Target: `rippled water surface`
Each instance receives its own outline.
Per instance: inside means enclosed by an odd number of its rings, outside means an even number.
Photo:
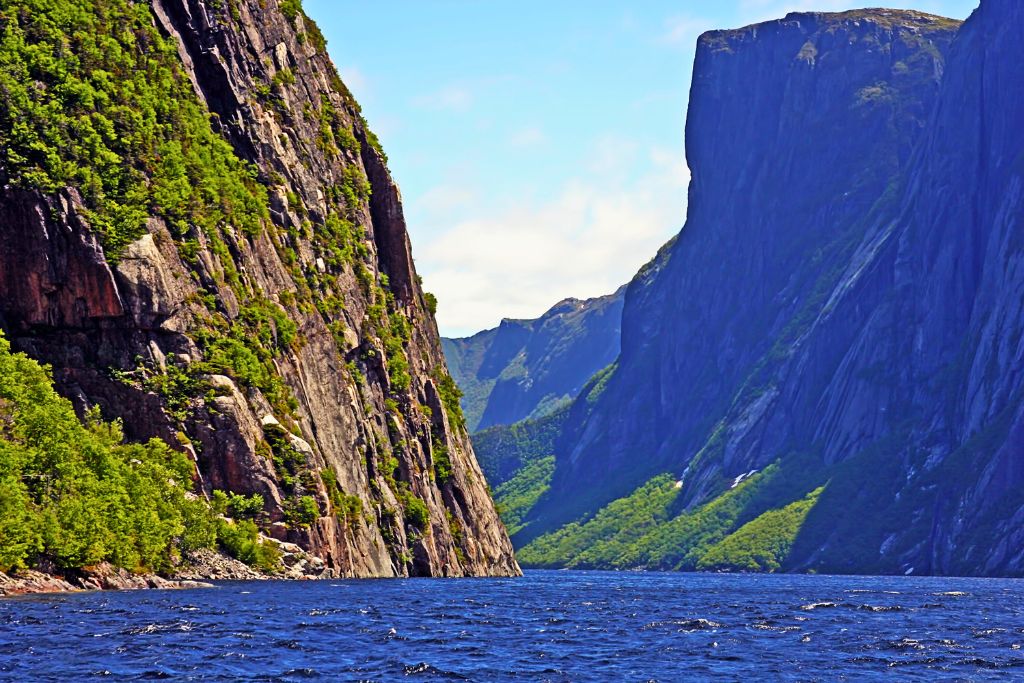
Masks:
[[[529,572],[521,579],[224,583],[206,590],[96,593],[0,600],[0,678],[7,680],[75,680],[95,678],[222,680],[297,680],[323,678],[338,680],[632,680],[729,679],[858,680],[867,679],[971,680],[1024,678],[1024,583],[1012,580],[584,572]]]

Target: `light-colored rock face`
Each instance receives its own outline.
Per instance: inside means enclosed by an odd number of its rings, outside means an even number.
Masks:
[[[152,0],[155,22],[178,46],[184,70],[238,155],[253,162],[262,182],[269,186],[272,228],[252,236],[225,230],[226,251],[197,234],[197,253],[186,258],[159,219],[150,219],[147,234],[124,250],[114,268],[109,265],[77,206],[73,190],[56,199],[7,189],[0,204],[0,287],[0,321],[18,348],[53,366],[59,389],[80,405],[98,404],[108,418],[120,417],[130,438],[160,437],[196,455],[201,486],[265,496],[267,522],[283,540],[294,542],[325,562],[326,575],[351,576],[517,574],[518,568],[463,426],[452,423],[435,384],[447,375],[437,332],[415,273],[398,191],[352,100],[322,50],[309,38],[312,28],[301,13],[288,20],[273,0],[235,0],[217,9],[196,0]],[[174,405],[146,379],[163,368],[197,368],[205,358],[200,336],[212,294],[217,312],[233,326],[252,293],[280,308],[296,323],[298,341],[271,361],[294,403],[286,415],[258,390],[223,376],[204,377],[208,391]],[[356,262],[331,262],[314,235],[335,208],[340,189],[354,177],[368,180],[369,196],[344,205],[355,230],[365,234]],[[400,353],[408,360],[409,387],[394,386],[373,306],[390,291],[387,314],[405,317],[411,329]],[[320,515],[306,526],[287,519],[286,511],[297,490],[315,499]],[[344,150],[322,144],[320,111],[333,110],[330,126],[352,132]],[[302,483],[287,486],[272,443],[296,455]],[[428,518],[416,523],[406,510],[412,497],[424,502]],[[224,265],[237,269],[240,288],[225,283]],[[348,514],[338,508],[339,494],[360,503]],[[436,460],[450,459],[450,474],[437,475]],[[320,274],[311,296],[303,301],[312,273]],[[338,487],[332,492],[324,471],[331,470]],[[339,303],[332,308],[316,306],[325,298]],[[273,82],[273,97],[259,96]]]

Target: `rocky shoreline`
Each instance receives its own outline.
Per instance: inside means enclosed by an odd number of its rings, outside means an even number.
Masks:
[[[35,568],[7,574],[0,572],[0,598],[37,594],[76,592],[98,590],[184,589],[214,587],[209,581],[249,581],[274,579],[285,580],[314,580],[320,578],[336,578],[333,572],[325,568],[323,561],[306,553],[294,544],[277,542],[282,558],[281,570],[273,573],[263,573],[236,559],[215,550],[199,550],[188,554],[181,566],[165,576],[154,574],[136,574],[105,562],[77,570],[63,570],[43,564]]]
[[[166,578],[152,574],[133,574],[126,570],[104,563],[94,567],[61,574],[44,572],[36,570],[25,570],[9,574],[0,573],[0,598],[26,595],[77,592],[99,590],[181,589],[214,587],[210,583],[189,579]]]

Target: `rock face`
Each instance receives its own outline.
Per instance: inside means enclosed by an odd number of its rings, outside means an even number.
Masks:
[[[17,348],[52,366],[59,390],[82,408],[97,404],[107,418],[120,418],[130,439],[160,437],[194,455],[200,487],[264,496],[266,532],[298,545],[325,563],[325,574],[334,576],[509,575],[519,573],[507,535],[494,509],[451,390],[438,335],[414,269],[398,191],[377,143],[327,56],[314,25],[292,2],[151,0],[152,20],[177,49],[183,70],[219,131],[268,190],[270,222],[257,234],[226,228],[216,241],[196,229],[185,242],[154,214],[144,235],[110,259],[90,229],[87,210],[73,187],[51,193],[5,187],[0,198],[0,323]],[[255,320],[280,350],[261,363],[269,378],[259,384],[238,373],[207,370],[211,334],[223,335]],[[320,237],[340,206],[355,237],[355,257],[332,258],[331,243]],[[314,502],[299,516],[298,504]]]
[[[581,407],[564,440],[553,491],[575,482],[590,489],[592,501],[609,501],[661,471],[682,471],[703,446],[743,385],[780,338],[792,336],[806,306],[820,304],[819,280],[839,267],[862,231],[873,204],[908,162],[937,95],[945,54],[957,24],[923,15],[882,11],[834,15],[794,14],[782,20],[735,31],[710,32],[701,37],[697,51],[686,133],[688,162],[692,171],[688,216],[681,234],[629,284],[623,318],[621,358],[600,403],[585,412]],[[552,507],[543,513],[570,520],[581,510]],[[698,486],[695,498],[710,492]]]
[[[567,299],[558,303],[539,318],[531,320],[506,319],[497,327],[466,338],[442,339],[445,355],[454,377],[464,392],[463,405],[470,430],[475,431],[547,415],[569,399],[575,398],[591,376],[614,361],[619,352],[621,314],[625,287],[613,294],[588,300]]]
[[[548,530],[628,494],[656,473],[668,472],[679,484],[667,513],[693,521],[708,502],[722,499],[767,468],[794,488],[769,507],[813,503],[777,558],[782,569],[845,572],[1024,574],[1024,500],[1020,493],[1024,447],[1024,317],[1022,313],[1024,237],[1024,83],[1014,72],[1024,54],[1024,7],[1009,0],[986,0],[958,32],[955,23],[915,13],[871,10],[837,15],[796,14],[755,28],[706,34],[699,43],[687,129],[687,156],[693,173],[687,224],[677,239],[630,284],[625,303],[621,357],[605,392],[594,406],[577,405],[560,443],[552,489],[532,514]],[[685,555],[695,541],[668,525],[655,553],[653,540],[635,537],[649,566],[706,566]],[[723,537],[764,510],[742,510]],[[809,471],[821,473],[801,487]]]

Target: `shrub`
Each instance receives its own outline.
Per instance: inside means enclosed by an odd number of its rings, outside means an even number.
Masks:
[[[231,493],[227,503],[227,510],[230,515],[236,519],[253,518],[263,512],[264,506],[264,497],[258,493],[248,497],[243,495]]]
[[[207,503],[187,497],[194,465],[184,456],[157,439],[144,444],[125,444],[119,423],[104,422],[96,409],[80,422],[69,402],[56,394],[48,370],[22,354],[12,353],[8,342],[0,334],[0,570],[9,570],[32,565],[40,554],[49,557],[60,567],[75,568],[104,561],[132,570],[160,570],[168,568],[177,550],[209,545],[211,517]]]
[[[436,315],[438,306],[438,302],[437,298],[434,294],[429,292],[424,292],[424,298],[427,308],[431,315]]]
[[[435,477],[438,483],[442,485],[448,482],[452,475],[452,465],[449,453],[447,447],[439,441],[435,440],[433,447],[433,461]]]
[[[223,550],[230,555],[249,565],[266,572],[273,572],[280,568],[280,552],[274,543],[260,538],[258,529],[254,522],[247,520],[232,522],[220,519],[217,525],[217,540]]]
[[[316,499],[312,496],[308,495],[304,495],[298,498],[288,501],[285,505],[284,514],[286,523],[292,527],[300,527],[307,528],[313,524],[320,516],[320,511]]]
[[[422,532],[428,528],[430,517],[428,507],[424,501],[407,490],[402,489],[398,496],[404,511],[405,522]]]
[[[458,430],[465,428],[465,421],[460,402],[464,395],[452,377],[439,369],[434,375],[435,383],[444,408],[453,427]]]

